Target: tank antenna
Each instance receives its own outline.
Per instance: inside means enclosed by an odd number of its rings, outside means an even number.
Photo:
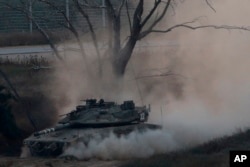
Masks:
[[[137,90],[138,88],[138,91],[142,105],[144,105],[142,94],[140,89],[138,81],[136,77],[134,68],[132,59],[131,61],[132,71],[135,79]]]
[[[161,111],[161,126],[163,126],[163,115],[162,110],[162,106],[160,107]]]

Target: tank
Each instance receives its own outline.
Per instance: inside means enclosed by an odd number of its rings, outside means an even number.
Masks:
[[[95,99],[88,99],[84,100],[85,104],[76,106],[76,109],[72,111],[67,114],[63,115],[63,117],[54,127],[42,130],[34,133],[29,137],[24,140],[24,145],[28,147],[32,156],[58,156],[62,154],[64,149],[71,145],[71,144],[81,140],[86,145],[88,145],[89,141],[97,135],[101,136],[103,138],[108,137],[112,133],[119,137],[122,135],[127,135],[134,131],[139,131],[137,132],[142,133],[149,129],[157,129],[162,128],[158,125],[150,124],[144,122],[147,122],[150,110],[150,106],[136,106],[132,100],[128,101],[125,101],[121,104],[117,104],[114,102],[105,102],[102,98],[98,101]]]

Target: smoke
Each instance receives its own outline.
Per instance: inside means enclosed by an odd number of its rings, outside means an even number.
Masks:
[[[103,139],[98,136],[90,140],[87,146],[82,142],[78,141],[80,142],[75,143],[67,148],[61,156],[73,156],[79,159],[85,159],[96,158],[104,160],[122,159],[137,158],[143,158],[151,156],[155,154],[159,154],[164,153],[168,151],[173,151],[179,147],[175,140],[171,137],[173,136],[167,132],[160,130],[149,130],[141,134],[137,131],[133,132],[126,136],[117,137],[115,134],[111,133],[108,137]]]
[[[179,48],[175,55],[178,62],[175,71],[185,76],[183,91],[184,98],[178,101],[170,99],[166,110],[172,111],[165,118],[166,124],[178,124],[189,129],[197,129],[197,132],[211,138],[220,136],[234,132],[238,128],[244,128],[249,127],[249,106],[248,99],[250,95],[249,88],[250,80],[248,75],[250,59],[248,56],[249,51],[248,44],[249,43],[248,32],[240,31],[232,31],[207,29],[192,31],[182,29],[177,31],[179,38],[178,37]],[[188,10],[189,5],[185,2],[181,6],[181,12],[177,12],[176,20],[188,20],[190,17],[189,13],[198,13],[202,14],[204,9],[206,16],[206,20],[201,20],[201,24],[232,25],[245,25],[249,22],[243,17],[249,12],[243,8],[237,10],[235,6],[240,5],[245,6],[248,2],[244,1],[239,4],[234,1],[220,2],[214,3],[214,6],[218,12],[214,13],[205,7],[200,7],[193,11]]]
[[[250,80],[248,72],[250,68],[249,46],[250,40],[248,32],[237,30],[225,30],[203,29],[195,30],[177,29],[170,33],[149,35],[145,40],[138,43],[124,77],[118,79],[112,75],[109,57],[102,57],[103,67],[103,77],[91,75],[87,76],[80,58],[68,51],[69,59],[67,68],[58,68],[55,74],[55,79],[52,84],[57,95],[69,99],[67,107],[61,108],[59,112],[64,113],[73,108],[81,99],[90,98],[102,98],[119,102],[126,100],[133,99],[137,105],[146,104],[151,104],[150,122],[164,125],[164,131],[150,131],[143,134],[132,133],[128,136],[119,138],[112,134],[107,138],[100,141],[95,139],[86,146],[81,142],[65,150],[65,154],[72,154],[81,159],[87,159],[93,157],[104,159],[124,159],[134,157],[147,157],[155,154],[162,153],[185,147],[188,147],[205,142],[214,138],[232,134],[241,129],[249,128],[250,123],[249,114]],[[248,9],[249,1],[212,1],[213,6],[216,10],[216,13],[208,7],[204,1],[193,0],[195,1],[180,1],[169,14],[166,20],[169,25],[185,22],[200,17],[197,24],[231,25],[241,26],[250,24],[245,16],[250,14]],[[93,70],[96,66],[96,57],[90,56],[88,62]],[[169,70],[176,75],[164,76]],[[165,25],[162,23],[160,28]]]

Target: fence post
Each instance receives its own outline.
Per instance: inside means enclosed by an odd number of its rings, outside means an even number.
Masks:
[[[29,22],[29,29],[31,34],[33,31],[33,26],[32,19],[30,19],[34,16],[33,15],[32,11],[33,13],[32,8],[32,0],[30,0],[29,3],[29,13],[30,17]]]
[[[103,28],[107,27],[106,26],[106,22],[105,11],[105,0],[102,0],[102,20]]]
[[[65,2],[66,6],[65,4],[66,8],[65,11],[66,9],[66,16],[68,20],[70,20],[69,15],[69,0],[66,0]],[[69,27],[69,23],[67,23],[68,28]]]

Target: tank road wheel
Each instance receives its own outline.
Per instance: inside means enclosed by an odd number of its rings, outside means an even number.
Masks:
[[[50,157],[54,157],[60,155],[63,151],[63,149],[64,143],[55,143],[57,142],[49,143],[36,142],[34,143],[33,144],[28,146],[30,150],[31,156],[37,156]]]

